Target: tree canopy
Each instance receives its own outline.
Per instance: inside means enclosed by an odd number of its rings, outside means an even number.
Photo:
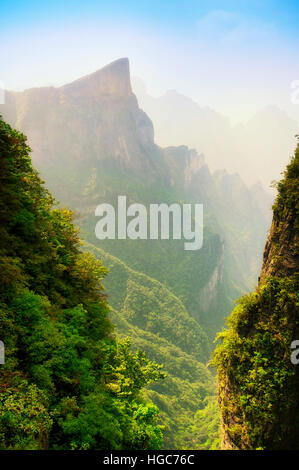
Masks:
[[[0,366],[0,449],[158,449],[162,443],[162,429],[157,424],[158,407],[143,398],[143,389],[149,383],[164,377],[161,367],[146,358],[145,353],[132,351],[128,340],[118,340],[108,317],[109,307],[101,282],[108,270],[89,253],[81,252],[78,231],[74,225],[71,210],[55,208],[55,201],[32,166],[26,137],[0,120],[0,311],[0,338],[5,344],[5,364]]]

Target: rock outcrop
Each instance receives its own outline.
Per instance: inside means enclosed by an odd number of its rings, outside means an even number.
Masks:
[[[6,119],[14,126],[20,129],[28,136],[28,140],[33,149],[33,162],[41,170],[57,165],[66,169],[70,166],[85,167],[87,163],[104,161],[106,166],[116,166],[122,169],[127,169],[139,176],[145,173],[150,177],[165,176],[165,172],[156,169],[156,160],[161,158],[161,152],[154,142],[154,134],[152,122],[139,107],[136,98],[131,89],[129,63],[128,59],[119,59],[94,73],[59,88],[47,87],[30,89],[23,92],[6,92],[6,104],[0,110]]]
[[[284,177],[278,185],[278,193],[273,209],[273,220],[264,253],[263,264],[256,292],[244,297],[228,319],[230,328],[219,335],[223,342],[216,350],[213,363],[218,366],[218,390],[221,413],[222,433],[222,449],[299,449],[299,401],[298,397],[299,379],[299,366],[291,361],[292,345],[294,341],[299,340],[299,325],[298,294],[299,290],[298,271],[299,250],[298,239],[299,220],[298,215],[299,193],[299,145],[293,159],[286,169]]]

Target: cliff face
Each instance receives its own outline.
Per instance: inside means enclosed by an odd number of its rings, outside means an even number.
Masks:
[[[82,99],[82,97],[89,97],[97,100],[104,97],[110,97],[122,99],[129,98],[132,94],[130,77],[129,62],[127,58],[123,58],[115,61],[95,72],[89,75],[83,77],[69,84],[63,86],[59,89],[64,93],[77,99]]]
[[[28,136],[28,140],[33,149],[33,162],[40,169],[57,165],[66,168],[71,165],[73,167],[104,161],[106,165],[116,165],[123,169],[128,169],[137,175],[143,175],[146,170],[148,176],[157,177],[156,161],[160,154],[159,148],[154,144],[154,135],[152,122],[139,107],[136,98],[131,89],[128,59],[120,59],[94,73],[59,88],[49,87],[30,89],[20,93],[6,92],[6,105],[1,108],[1,112],[10,123],[20,129]]]
[[[291,342],[299,339],[298,282],[298,240],[299,162],[299,145],[294,157],[288,166],[283,179],[278,185],[278,194],[273,209],[273,221],[264,252],[263,264],[258,287],[256,292],[243,298],[228,320],[230,328],[219,335],[223,343],[215,350],[214,363],[218,368],[218,391],[221,414],[222,432],[222,449],[299,449],[299,402],[298,398],[299,376],[299,367],[291,362]]]
[[[265,247],[263,259],[263,264],[259,281],[261,286],[269,276],[279,276],[277,277],[291,276],[294,272],[298,271],[299,260],[298,253],[298,195],[299,191],[298,182],[298,170],[299,146],[296,151],[294,161],[288,168],[284,180],[278,185],[279,193],[273,209],[273,219],[270,232]]]
[[[81,220],[92,243],[99,243],[93,238],[95,221],[94,208],[101,202],[114,202],[117,194],[127,194],[131,202],[139,201],[143,203],[185,201],[203,203],[206,223],[204,248],[197,253],[185,254],[179,245],[153,246],[151,250],[159,252],[156,263],[149,261],[148,253],[142,246],[138,257],[136,251],[137,242],[131,252],[118,241],[106,249],[130,264],[134,262],[133,267],[163,282],[169,281],[169,287],[176,291],[180,288],[180,294],[188,306],[188,310],[202,323],[209,324],[211,338],[222,324],[223,315],[230,307],[232,298],[237,297],[252,285],[258,271],[257,258],[264,244],[267,222],[250,191],[238,176],[225,173],[212,175],[203,155],[183,145],[164,149],[155,144],[153,125],[150,119],[140,108],[131,88],[128,59],[120,59],[90,75],[58,88],[50,87],[30,89],[20,93],[6,92],[6,104],[0,106],[0,113],[13,125],[25,133],[32,148],[32,160],[50,189],[63,204],[67,204],[83,215]],[[169,259],[174,261],[176,275],[169,275]],[[161,264],[166,266],[164,273]]]

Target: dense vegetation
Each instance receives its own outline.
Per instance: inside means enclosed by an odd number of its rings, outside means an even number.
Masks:
[[[242,298],[228,320],[230,328],[219,335],[222,342],[215,351],[214,364],[218,366],[219,384],[219,397],[223,427],[223,448],[244,449],[298,449],[299,419],[299,403],[298,396],[299,378],[298,367],[291,362],[291,342],[299,339],[299,322],[298,307],[299,303],[298,248],[299,155],[299,145],[294,156],[287,168],[283,179],[278,185],[278,194],[273,209],[273,220],[264,255],[264,262],[257,291]]]
[[[0,337],[5,345],[6,363],[0,366],[0,449],[7,449],[139,449],[160,448],[162,441],[162,431],[157,422],[158,408],[143,397],[143,390],[146,385],[163,377],[160,366],[146,358],[143,352],[132,353],[128,340],[119,341],[115,336],[108,315],[109,309],[101,282],[107,271],[102,264],[90,254],[81,252],[77,230],[73,225],[71,211],[53,208],[54,201],[31,164],[26,138],[1,120],[0,125],[0,237],[1,241],[0,260]]]
[[[159,422],[164,426],[164,448],[214,449],[219,447],[219,415],[216,405],[216,394],[215,379],[204,363],[200,362],[200,358],[208,358],[209,346],[205,335],[196,321],[189,317],[182,302],[162,284],[146,275],[133,270],[120,260],[89,244],[86,244],[87,249],[104,262],[110,272],[104,282],[111,296],[112,316],[121,337],[130,336],[134,349],[142,349],[150,359],[162,364],[167,375],[165,380],[149,385],[147,395],[160,409]]]
[[[204,310],[204,300],[199,302],[199,290],[218,268],[221,272],[222,245],[220,238],[209,225],[209,214],[205,214],[204,249],[197,252],[184,251],[183,240],[97,240],[94,234],[97,219],[94,215],[95,203],[108,202],[117,208],[117,195],[127,194],[127,204],[137,201],[146,204],[164,201],[169,204],[180,199],[174,189],[154,183],[147,184],[128,172],[123,172],[107,160],[96,163],[91,177],[89,167],[73,168],[63,174],[64,186],[56,168],[44,170],[45,175],[59,198],[70,205],[79,216],[81,236],[85,241],[84,246],[106,265],[110,272],[103,282],[112,308],[111,317],[117,328],[117,333],[121,338],[130,336],[134,350],[141,348],[150,360],[163,364],[167,376],[165,380],[153,384],[148,387],[147,395],[158,407],[160,411],[158,422],[163,426],[164,448],[189,449],[219,447],[219,414],[217,408],[210,405],[215,403],[216,389],[215,379],[206,365],[212,350],[212,340],[208,336],[206,326],[208,322],[214,329],[219,319]],[[225,293],[219,282],[216,288],[212,285],[208,296],[215,309],[229,307]],[[192,435],[190,428],[198,426],[200,421],[204,430],[210,426],[215,439],[204,437],[205,432]],[[207,413],[202,420],[198,411]]]

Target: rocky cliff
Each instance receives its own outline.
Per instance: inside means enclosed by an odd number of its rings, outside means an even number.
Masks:
[[[264,253],[262,269],[257,290],[252,294],[244,297],[228,319],[230,328],[219,335],[222,343],[217,349],[214,356],[214,363],[218,368],[218,388],[222,428],[222,449],[299,449],[299,402],[298,398],[299,376],[299,366],[291,362],[292,342],[299,339],[298,280],[298,257],[299,253],[298,240],[299,164],[299,145],[294,156],[287,168],[283,179],[278,185],[278,193],[273,209],[273,220]]]
[[[298,183],[299,159],[299,148],[298,146],[292,164],[288,166],[284,179],[278,184],[279,193],[273,208],[273,219],[269,235],[265,247],[263,259],[263,264],[259,281],[261,286],[269,276],[274,277],[274,276],[283,277],[293,275],[298,269],[299,264],[298,241],[299,235],[298,231],[299,225],[298,215],[299,189]]]
[[[49,87],[30,89],[20,93],[6,92],[6,104],[1,107],[1,112],[12,125],[20,129],[28,136],[28,140],[33,149],[33,162],[40,170],[56,165],[64,168],[83,166],[105,162],[106,166],[116,166],[122,169],[127,169],[139,176],[146,172],[148,177],[165,177],[165,171],[156,168],[157,159],[161,160],[160,150],[154,143],[153,123],[139,107],[136,98],[131,89],[129,65],[127,58],[117,60],[98,71],[66,85],[57,88]]]

